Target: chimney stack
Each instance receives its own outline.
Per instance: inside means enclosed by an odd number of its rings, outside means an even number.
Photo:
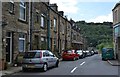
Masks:
[[[50,4],[50,6],[54,11],[58,11],[58,7],[56,3],[54,4]]]

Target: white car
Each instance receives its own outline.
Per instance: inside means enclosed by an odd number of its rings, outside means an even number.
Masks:
[[[55,66],[56,67],[58,67],[59,63],[59,59],[50,51],[48,50],[31,50],[33,51],[25,52],[22,63],[22,69],[23,71],[27,71],[29,69],[35,68],[39,68],[43,70],[43,71],[47,71],[47,68]]]

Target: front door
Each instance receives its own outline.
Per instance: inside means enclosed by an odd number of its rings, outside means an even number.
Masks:
[[[6,43],[6,61],[9,63],[13,62],[12,61],[12,33],[8,32],[7,34]]]

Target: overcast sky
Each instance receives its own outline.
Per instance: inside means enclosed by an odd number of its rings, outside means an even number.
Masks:
[[[60,11],[64,11],[65,12],[64,15],[66,15],[68,18],[69,19],[71,18],[76,21],[85,20],[87,22],[102,22],[107,21],[111,22],[113,21],[112,16],[112,10],[117,2],[119,2],[119,0],[50,0],[50,3],[57,3],[58,7],[59,12]]]

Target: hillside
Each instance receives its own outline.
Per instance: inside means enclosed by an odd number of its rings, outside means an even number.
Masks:
[[[86,36],[86,38],[88,42],[88,46],[93,47],[95,47],[100,44],[105,43],[103,44],[108,43],[112,43],[113,37],[113,32],[112,23],[111,22],[97,23],[87,23],[84,21],[80,21],[76,22],[76,24],[79,28],[80,26],[81,32],[81,33],[85,38]]]

